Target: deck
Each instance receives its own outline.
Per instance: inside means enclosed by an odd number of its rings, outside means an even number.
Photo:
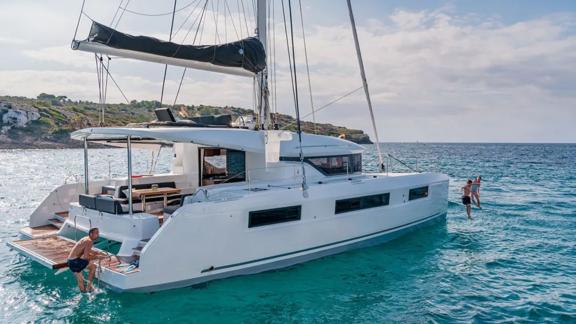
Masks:
[[[69,216],[69,211],[63,211],[54,213],[54,217],[48,220],[49,224],[35,227],[26,227],[21,229],[20,232],[23,235],[28,238],[34,239],[39,238],[45,238],[51,236],[55,236],[58,232],[61,227]]]
[[[34,227],[27,227],[20,229],[20,233],[30,238],[40,238],[44,237],[53,236],[59,231],[59,228],[51,224],[42,226]]]
[[[19,240],[8,243],[9,245],[23,254],[44,265],[52,269],[57,269],[66,268],[68,255],[75,243],[73,240],[57,236],[48,237],[28,240]],[[128,272],[124,271],[125,267],[115,256],[108,254],[101,250],[93,248],[93,250],[100,259],[93,262],[104,268],[120,273],[127,274],[137,272],[140,270],[138,268]]]

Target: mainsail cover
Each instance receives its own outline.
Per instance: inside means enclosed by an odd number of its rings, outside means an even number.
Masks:
[[[183,66],[208,70],[213,70],[194,63],[196,62],[213,65],[220,67],[242,69],[255,74],[265,69],[266,65],[266,55],[262,43],[255,37],[246,38],[235,42],[218,45],[184,45],[160,40],[152,37],[142,36],[135,36],[123,33],[94,21],[87,39],[83,41],[74,41],[72,47],[76,49],[99,53],[139,59],[161,63]],[[231,72],[226,69],[214,68],[218,72]],[[246,74],[244,73],[231,73],[235,74]]]

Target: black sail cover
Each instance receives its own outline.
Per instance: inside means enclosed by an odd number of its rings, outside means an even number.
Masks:
[[[265,69],[266,65],[266,56],[264,48],[262,44],[257,38],[253,37],[246,38],[235,42],[218,45],[183,45],[160,40],[152,37],[142,36],[135,36],[123,33],[94,21],[92,25],[87,41],[101,44],[118,49],[128,50],[158,55],[166,57],[188,60],[210,63],[221,66],[242,68],[253,73],[257,73]]]

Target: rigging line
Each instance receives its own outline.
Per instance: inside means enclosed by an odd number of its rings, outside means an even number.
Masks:
[[[273,77],[274,81],[273,85],[274,97],[274,111],[276,115],[277,113],[277,81],[276,50],[276,44],[275,23],[275,1],[272,1],[272,38],[273,46],[272,51],[273,61],[272,65],[273,69]],[[277,114],[275,117],[277,118]]]
[[[253,17],[257,16],[257,9],[256,0],[252,0],[252,11],[253,9],[252,13]]]
[[[167,64],[165,64],[164,74],[163,77],[161,93],[160,102],[160,106],[162,106],[163,98],[164,96],[165,84],[167,72]],[[174,8],[172,17],[171,22],[169,39],[169,43],[172,39],[173,27],[174,26],[175,12],[177,4],[177,0],[174,0]]]
[[[188,21],[192,15],[196,10],[201,2],[199,0],[195,0],[193,1],[197,4],[196,5],[186,17],[184,21],[180,25],[176,31],[173,35],[173,37],[177,37],[176,36],[181,30]],[[193,25],[195,24],[194,22]]]
[[[180,8],[170,12],[162,13],[145,13],[127,9],[127,5],[123,8],[120,8],[127,12],[132,14],[144,16],[154,16],[152,17],[161,16],[166,16],[171,15],[174,13],[179,12],[186,9],[191,6],[192,6],[195,1],[191,1],[191,2],[184,6]]]
[[[114,27],[112,28],[116,29],[119,24],[119,23],[127,9],[126,9],[131,0],[127,0],[125,5],[123,9],[122,7],[122,11]]]
[[[103,57],[104,56],[100,55],[99,61],[101,68],[100,67],[101,75],[100,79],[101,81],[101,93],[100,112],[101,116],[100,125],[98,126],[102,126],[104,122],[104,91],[105,93],[104,86],[104,77],[105,77],[103,68],[102,68],[104,65],[103,61]]]
[[[269,72],[269,78],[268,76],[269,85],[272,81],[272,59],[271,55],[269,55],[271,52],[272,45],[270,41],[267,41],[266,55],[267,61],[267,68]],[[271,6],[267,6],[266,21],[266,35],[270,35],[271,31]],[[270,97],[273,96],[273,88],[269,88],[269,98],[271,101],[273,107],[273,97],[271,100]]]
[[[205,0],[203,8],[200,17],[197,18],[192,24],[188,30],[182,41],[178,44],[178,46],[173,55],[173,57],[176,55],[188,37],[193,28],[196,24],[197,21],[199,23],[198,24],[193,42],[192,44],[195,44],[196,40],[196,36],[198,35],[198,31],[200,27],[200,26],[203,22],[204,17],[206,10],[208,0]]]
[[[288,31],[287,27],[285,11],[284,0],[281,0],[284,29],[286,38],[286,46],[288,59],[290,75],[291,80],[291,84],[293,97],[295,93],[294,88],[294,79],[292,67],[292,59],[290,53],[290,49],[288,35]],[[293,98],[295,102],[296,100],[297,99]]]
[[[315,110],[316,113],[323,110],[328,107],[337,102],[349,96],[362,89],[363,89],[363,86],[361,86],[357,88],[333,100]],[[286,129],[296,123],[294,122],[289,123],[281,129]],[[307,118],[312,114],[310,113],[309,113],[302,118]]]
[[[112,26],[113,25],[118,13],[124,2],[124,0],[121,0],[116,10],[111,22],[110,21],[110,26]]]
[[[81,14],[93,22],[95,22],[95,20],[87,14],[85,12],[81,12]]]
[[[214,11],[214,1],[211,2],[212,10],[213,17],[215,25],[215,30],[214,43],[216,44],[221,43],[220,35],[219,34],[218,30],[219,10],[220,0],[218,0],[218,2],[216,4],[216,8]],[[216,47],[214,47],[214,51],[216,51]]]
[[[380,146],[380,143],[375,119],[369,90],[366,76],[360,47],[356,27],[356,25],[352,8],[351,1],[347,0],[349,15],[354,39],[358,62],[359,66],[365,94],[369,109],[371,120],[376,141],[376,146],[379,160],[380,164],[380,170],[383,171],[384,169],[384,162]]]
[[[106,104],[107,100],[108,83],[109,77],[107,73],[106,76],[104,88],[104,105]],[[111,59],[108,55],[107,57],[107,69],[110,70],[110,63]],[[102,123],[103,125],[105,124],[105,120],[104,109],[103,107],[102,114]]]
[[[200,17],[198,23],[192,44],[196,44],[197,37],[202,23],[206,8],[208,0],[206,0]],[[180,93],[184,78],[188,68],[184,68],[182,74],[177,91],[176,95],[174,99],[172,107],[174,107],[175,106]],[[195,24],[196,23],[195,21],[189,30],[187,35],[185,36],[187,37],[192,28]]]
[[[242,10],[244,17],[244,21],[246,29],[247,34],[249,37],[250,33],[247,21],[245,8],[244,4],[244,0],[240,0],[240,2],[242,6]]]
[[[242,22],[241,16],[242,17],[241,13],[240,4],[239,0],[236,0],[237,9],[236,11],[238,18],[238,24],[240,32],[241,36],[242,34],[242,38],[244,37],[242,27],[243,29]]]
[[[233,28],[238,39],[241,39],[240,35],[238,33],[236,26],[235,26],[233,14],[232,14],[228,4],[228,1],[226,0],[224,0],[225,7],[226,7],[230,16],[230,20],[232,24]]]
[[[77,23],[74,34],[73,39],[74,40],[76,40],[77,33],[78,31],[81,18],[82,14],[84,13],[84,9],[86,0],[83,0],[81,8],[77,22]]]
[[[224,42],[226,43],[228,42],[227,35],[227,28],[228,30],[227,23],[227,17],[228,17],[226,13],[226,8],[227,7],[223,6],[224,25]]]
[[[302,190],[306,193],[307,187],[305,170],[304,161],[304,157],[302,145],[302,137],[301,122],[299,110],[298,92],[297,77],[297,71],[295,54],[294,39],[293,22],[291,0],[288,1],[290,24],[291,50],[293,66],[294,78],[294,94],[296,115],[298,136],[299,144],[299,151],[300,159],[302,170]],[[308,194],[304,193],[304,197],[306,198]]]
[[[302,6],[302,1],[298,0],[300,15],[300,19],[302,31],[303,42],[304,48],[304,52],[306,68],[308,85],[310,105],[312,114],[312,118],[314,125],[314,133],[317,134],[317,128],[314,107],[313,94],[312,90],[310,74],[308,57],[307,48],[304,25],[304,20]]]
[[[119,23],[125,12],[125,9],[124,9],[118,19],[115,26],[111,26],[113,29],[113,31],[111,32],[109,37],[106,43],[107,46],[114,35],[116,31],[115,29],[116,29]],[[130,1],[131,0],[127,0],[125,7],[127,7]],[[92,18],[89,18],[93,21],[95,21],[91,19]]]
[[[127,103],[129,104],[130,102],[121,88],[118,84],[115,79],[109,71],[105,66],[101,66],[105,69],[105,71],[108,75],[121,94]]]
[[[255,126],[259,128],[261,123],[260,118],[261,117],[259,113],[257,112],[258,108],[257,99],[256,82],[257,84],[256,76],[255,76],[251,79],[253,79],[252,93],[253,105],[253,109],[256,116],[256,123],[254,123],[258,126]]]
[[[99,105],[101,104],[102,100],[102,95],[101,91],[102,89],[101,82],[101,78],[102,74],[101,73],[101,69],[99,64],[98,55],[95,53],[94,55],[96,67],[96,71],[98,84],[98,92],[99,102],[98,100]],[[101,114],[99,114],[99,126],[101,123]]]
[[[199,36],[200,35],[199,41],[201,44],[204,36],[204,30],[206,25],[204,21],[203,20],[200,28],[200,32]]]

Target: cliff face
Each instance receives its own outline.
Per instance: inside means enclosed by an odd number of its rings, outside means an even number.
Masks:
[[[88,127],[95,127],[99,125],[99,117],[101,108],[98,104],[91,102],[69,100],[64,96],[57,96],[46,94],[41,94],[35,99],[20,97],[0,96],[0,149],[27,148],[64,148],[81,147],[82,143],[70,139],[69,133],[75,130]],[[106,104],[104,126],[123,126],[130,123],[140,123],[155,120],[154,109],[160,106],[157,101],[133,101],[129,104]],[[333,136],[343,136],[347,139],[357,143],[366,144],[372,143],[369,138],[362,130],[355,130],[329,124],[316,124],[309,122],[304,122],[302,126],[304,132]],[[217,107],[200,105],[180,106],[178,111],[173,111],[190,116],[228,114],[236,116],[251,115],[253,111],[235,107]],[[280,114],[276,117],[281,128],[286,125],[288,130],[295,130],[294,119],[290,116]]]

